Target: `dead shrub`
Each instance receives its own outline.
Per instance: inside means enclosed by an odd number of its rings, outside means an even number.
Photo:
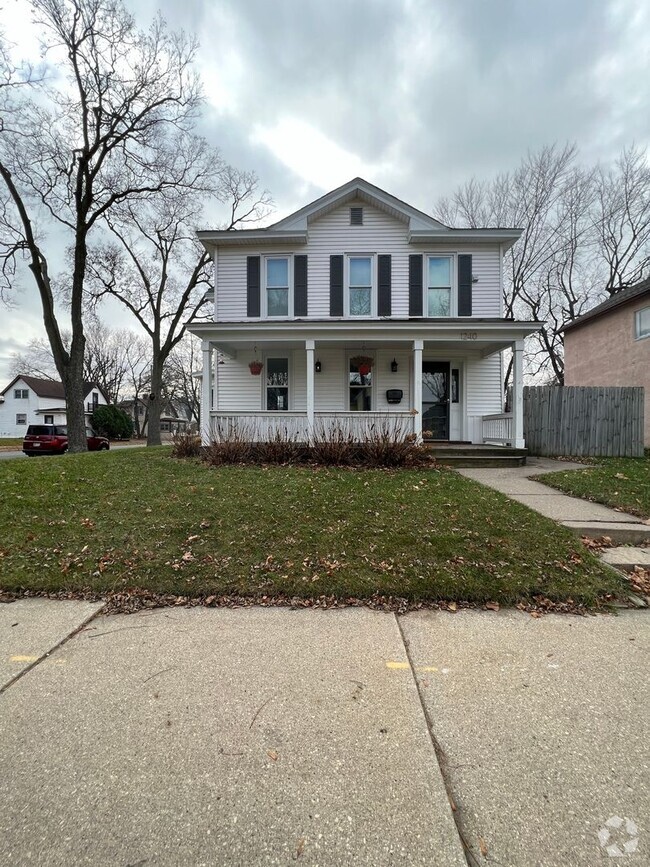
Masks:
[[[315,427],[309,451],[311,460],[316,463],[326,465],[350,465],[355,463],[356,445],[351,431],[339,422],[326,426],[320,420]]]
[[[201,438],[195,432],[187,431],[173,433],[172,439],[172,456],[178,458],[198,458],[201,454]]]

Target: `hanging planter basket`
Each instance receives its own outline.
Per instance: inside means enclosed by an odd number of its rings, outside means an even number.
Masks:
[[[252,375],[259,376],[263,368],[263,362],[255,360],[248,363],[249,369]]]
[[[355,356],[350,359],[351,363],[357,367],[360,375],[365,376],[369,374],[372,368],[374,361],[372,357],[361,355]]]

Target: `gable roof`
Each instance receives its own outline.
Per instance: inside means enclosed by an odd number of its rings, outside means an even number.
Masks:
[[[324,195],[281,220],[265,228],[237,230],[199,230],[197,236],[207,250],[223,245],[259,244],[283,242],[297,244],[306,244],[309,223],[349,201],[359,200],[372,205],[401,221],[408,227],[409,241],[424,243],[434,240],[451,241],[462,243],[490,240],[500,242],[510,246],[519,238],[522,230],[506,228],[486,229],[451,229],[431,216],[415,208],[362,178],[357,177]]]
[[[4,394],[8,391],[21,379],[38,397],[65,400],[65,393],[63,384],[59,381],[52,380],[34,377],[29,375],[18,374],[0,394]],[[101,387],[95,382],[84,381],[84,398],[91,390],[96,390],[102,393],[104,399],[107,399]]]
[[[640,283],[626,288],[618,292],[601,303],[583,315],[577,318],[564,327],[563,331],[566,332],[578,327],[629,302],[639,299],[646,295],[650,296],[650,277]]]

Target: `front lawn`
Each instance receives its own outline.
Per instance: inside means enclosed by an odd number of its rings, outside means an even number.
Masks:
[[[597,502],[646,518],[650,517],[650,456],[643,458],[604,458],[590,459],[593,464],[586,469],[543,474],[535,477],[536,480],[574,496]]]
[[[7,451],[22,450],[23,438],[0,438],[0,451]]]
[[[395,595],[413,601],[451,600],[511,604],[540,595],[556,601],[571,599],[587,605],[622,589],[622,582],[606,569],[568,531],[498,493],[450,471],[425,469],[394,471],[241,466],[208,468],[196,461],[172,459],[167,448],[6,461],[0,465],[0,521],[0,587],[13,593],[25,590],[115,592],[130,588],[193,596],[220,595],[361,598]]]

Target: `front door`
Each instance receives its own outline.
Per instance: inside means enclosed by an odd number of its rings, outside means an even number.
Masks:
[[[450,366],[449,362],[423,361],[422,368],[422,427],[424,439],[443,440],[449,440],[449,406]]]

